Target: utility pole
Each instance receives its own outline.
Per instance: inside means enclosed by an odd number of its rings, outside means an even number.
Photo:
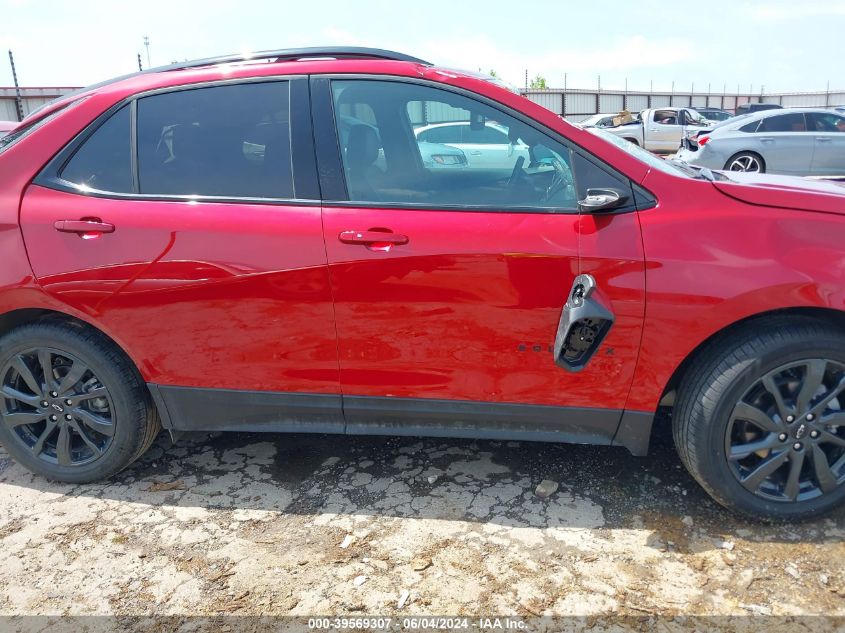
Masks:
[[[151,67],[150,56],[149,46],[150,42],[149,37],[145,35],[143,38],[143,42],[146,49],[146,53],[148,66],[149,69]]]
[[[23,108],[22,99],[15,66],[13,54],[11,50],[8,51],[16,94],[16,105],[17,117],[19,122],[23,120]]]
[[[141,55],[139,52],[137,55],[137,60],[139,71],[143,71],[142,63],[141,59]]]

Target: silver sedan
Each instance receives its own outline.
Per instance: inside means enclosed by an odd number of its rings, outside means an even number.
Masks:
[[[720,170],[751,172],[763,172],[804,176],[845,176],[845,116],[834,111],[822,109],[779,109],[760,112],[737,117],[691,137],[683,139],[677,158],[692,165]]]

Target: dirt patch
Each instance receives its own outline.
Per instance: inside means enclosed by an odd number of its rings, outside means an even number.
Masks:
[[[192,436],[174,446],[163,436],[143,459],[111,482],[77,487],[47,482],[10,463],[0,448],[0,614],[156,616],[217,615],[495,614],[519,616],[769,615],[845,615],[845,512],[802,525],[766,526],[737,519],[712,503],[683,470],[670,446],[659,445],[648,458],[633,458],[622,449],[508,442],[307,436]],[[547,498],[534,491],[543,479],[559,484]]]

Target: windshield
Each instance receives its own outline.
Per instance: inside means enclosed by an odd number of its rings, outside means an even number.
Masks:
[[[665,160],[660,158],[638,146],[620,137],[606,131],[600,128],[591,127],[586,129],[587,131],[618,147],[651,167],[655,168],[666,173],[676,176],[697,177],[699,172],[690,168],[684,168],[675,164],[669,163]]]
[[[47,115],[39,119],[34,119],[32,114],[28,115],[25,120],[6,135],[0,138],[0,153],[2,153],[32,132],[36,130],[46,123],[50,121],[69,108],[81,103],[84,99],[82,99],[63,105]]]
[[[692,109],[687,110],[689,121],[702,126],[708,125],[708,121],[698,112]]]

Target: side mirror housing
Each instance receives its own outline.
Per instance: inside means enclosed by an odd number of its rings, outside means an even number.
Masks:
[[[591,213],[615,209],[625,204],[628,200],[628,195],[616,189],[605,189],[593,188],[587,190],[587,194],[585,198],[579,201],[579,207],[584,212]]]

